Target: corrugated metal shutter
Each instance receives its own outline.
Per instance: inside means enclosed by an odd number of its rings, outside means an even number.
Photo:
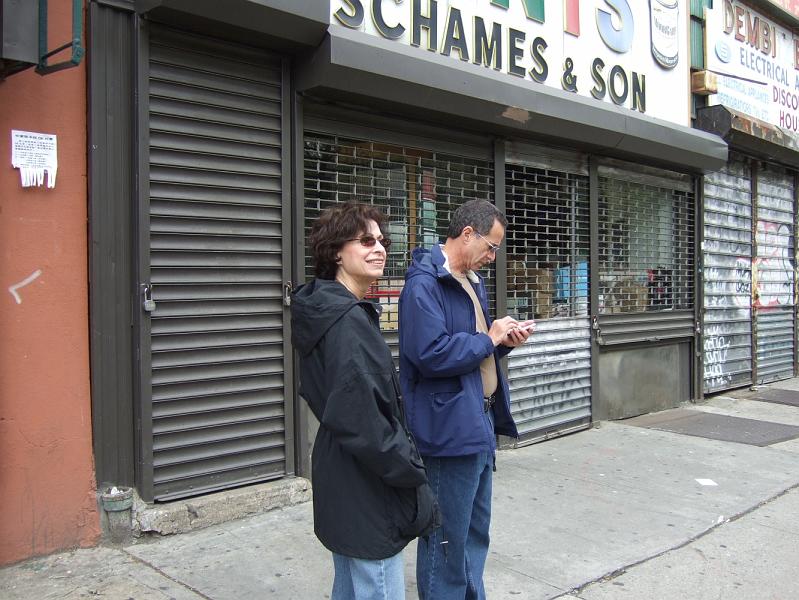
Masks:
[[[151,315],[153,498],[164,500],[276,477],[286,473],[284,389],[281,192],[282,60],[258,50],[177,32],[153,25],[151,29],[149,96],[150,150],[150,266],[156,309]]]
[[[591,414],[591,334],[588,306],[588,258],[590,246],[589,217],[589,181],[585,159],[576,154],[547,149],[508,144],[505,180],[506,191],[508,290],[508,313],[520,319],[536,318],[536,332],[527,343],[510,354],[508,359],[512,409],[522,444],[590,425]]]
[[[732,155],[724,170],[707,174],[704,181],[704,270],[703,274],[704,290],[703,324],[704,346],[704,391],[708,393],[750,384],[752,380],[752,345],[751,312],[752,292],[751,259],[753,249],[752,238],[752,218],[751,173],[748,165],[740,156]]]
[[[493,165],[489,161],[420,148],[415,148],[316,132],[306,132],[304,143],[304,183],[306,236],[321,210],[338,202],[355,201],[378,206],[388,218],[388,230],[382,233],[392,240],[384,275],[368,296],[382,305],[381,330],[395,357],[398,352],[398,301],[410,259],[410,251],[419,246],[428,246],[445,239],[451,212],[470,199],[487,199],[493,201],[494,191]],[[484,276],[493,312],[496,292],[494,264],[480,273]],[[309,253],[306,257],[306,278],[314,277]]]
[[[757,256],[754,262],[755,298],[757,349],[757,384],[792,377],[794,373],[794,271],[795,266],[794,177],[784,169],[773,165],[766,165],[758,171],[757,190],[757,233],[756,242]]]

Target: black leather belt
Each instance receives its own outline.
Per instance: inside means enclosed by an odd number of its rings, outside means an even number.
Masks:
[[[489,398],[484,398],[484,403],[483,407],[485,412],[487,413],[496,401],[496,394],[492,394]]]

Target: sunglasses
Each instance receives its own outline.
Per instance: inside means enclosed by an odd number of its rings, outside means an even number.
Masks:
[[[388,250],[391,244],[391,239],[383,237],[378,239],[371,234],[365,234],[360,237],[347,240],[348,241],[358,241],[362,246],[370,248],[375,246],[377,242],[381,242],[380,243],[384,249]]]

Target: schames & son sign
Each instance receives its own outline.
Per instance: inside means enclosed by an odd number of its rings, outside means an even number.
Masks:
[[[689,124],[687,13],[684,0],[332,0],[330,23],[354,29],[468,63],[475,68],[485,68],[529,81],[531,85],[547,85],[681,124]]]

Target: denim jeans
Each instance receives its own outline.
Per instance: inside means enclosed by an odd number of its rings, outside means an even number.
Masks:
[[[349,557],[333,553],[334,571],[334,579],[331,600],[405,600],[404,567],[402,551],[392,557],[380,560],[368,560]]]
[[[429,482],[437,496],[443,519],[443,526],[434,532],[427,540],[419,538],[417,549],[417,586],[420,600],[485,600],[483,573],[489,545],[489,531],[491,511],[493,452],[483,452],[478,454],[456,457],[424,457]]]

